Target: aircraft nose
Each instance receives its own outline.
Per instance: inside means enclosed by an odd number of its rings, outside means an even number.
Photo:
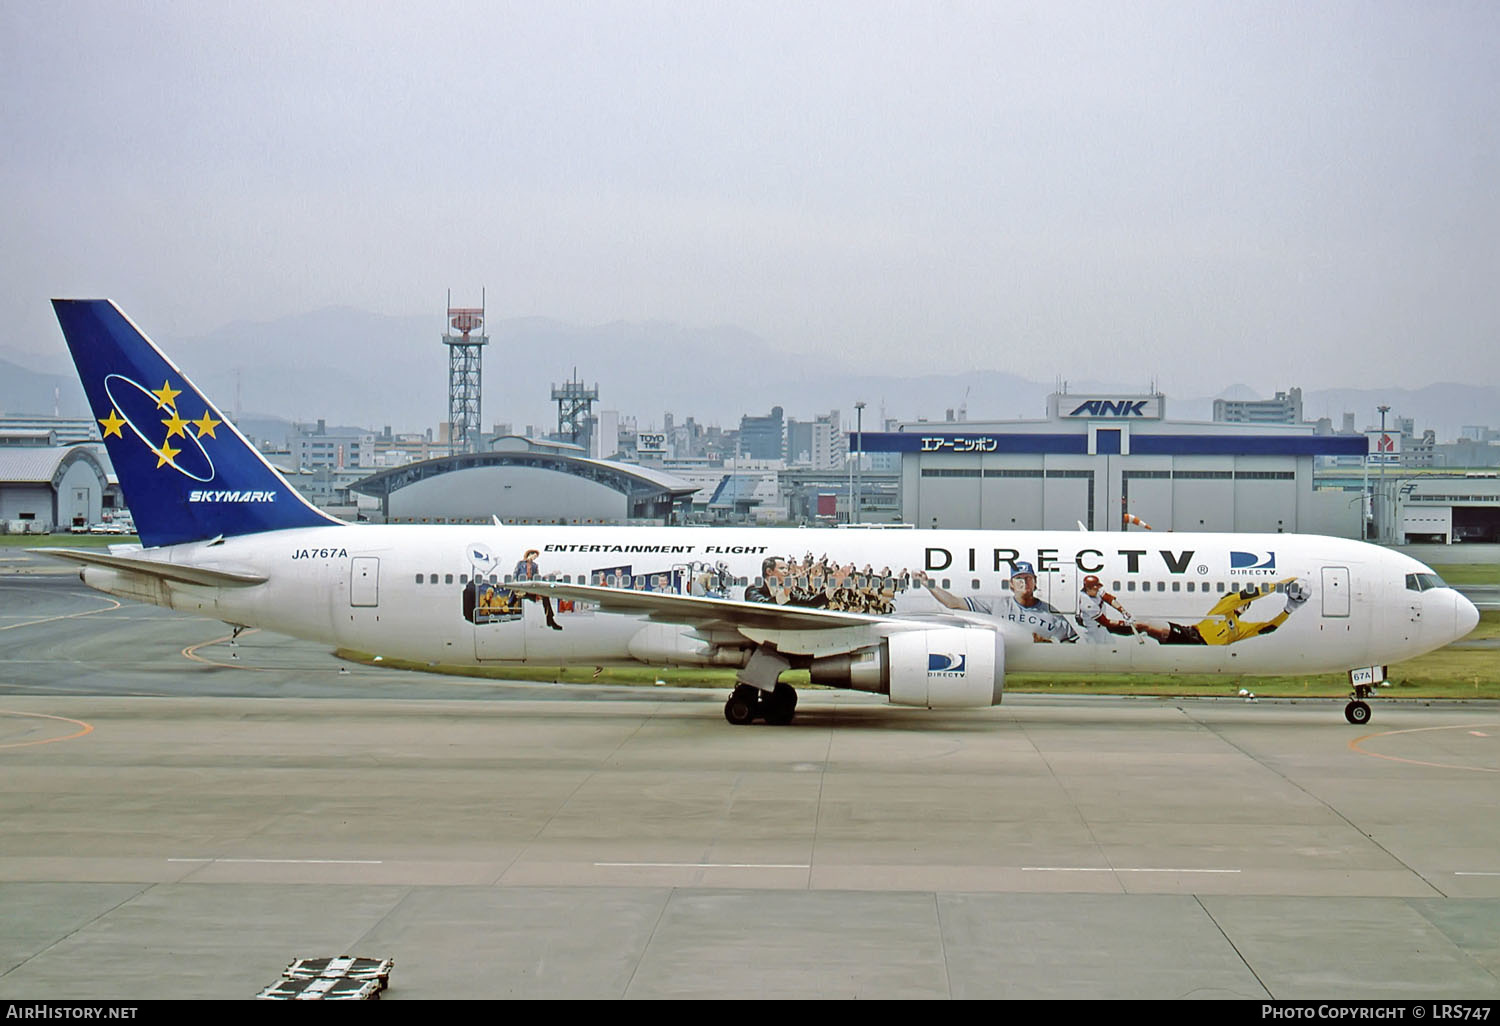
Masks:
[[[1455,592],[1456,600],[1455,622],[1456,632],[1455,639],[1464,637],[1476,627],[1479,621],[1479,612],[1474,604],[1464,596]]]

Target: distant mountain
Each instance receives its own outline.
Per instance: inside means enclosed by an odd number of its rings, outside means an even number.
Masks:
[[[864,426],[877,431],[883,418],[942,421],[949,410],[970,420],[1041,418],[1055,383],[1037,383],[998,370],[911,377],[874,374],[820,355],[793,357],[758,337],[735,327],[690,327],[662,322],[578,326],[540,317],[491,321],[484,361],[484,426],[507,421],[517,430],[548,431],[557,419],[549,389],[574,375],[601,391],[596,409],[617,410],[644,426],[660,426],[667,410],[677,419],[735,428],[742,414],[763,414],[780,404],[788,417],[806,420],[835,408],[852,424],[854,400],[865,400]],[[239,409],[242,426],[256,419],[316,422],[410,431],[432,428],[447,418],[448,353],[440,338],[445,327],[438,317],[380,315],[347,308],[330,308],[268,322],[236,322],[202,336],[157,339],[231,417]],[[1500,427],[1500,388],[1443,383],[1416,389],[1306,391],[1303,406],[1309,420],[1328,415],[1338,427],[1345,409],[1356,413],[1356,427],[1378,424],[1377,403],[1391,405],[1390,423],[1402,415],[1450,440],[1467,423]],[[71,373],[44,373],[0,360],[0,410],[9,413],[51,413],[55,388],[64,416],[85,416],[83,393]],[[1166,410],[1172,419],[1209,420],[1214,397],[1169,397]],[[1066,387],[1074,394],[1140,394],[1146,386],[1072,379]],[[1257,398],[1242,384],[1225,388],[1221,398]],[[268,423],[255,433],[278,438],[279,425]]]
[[[1453,383],[1439,383],[1416,389],[1393,388],[1381,390],[1331,389],[1304,392],[1304,416],[1310,420],[1329,416],[1337,430],[1345,410],[1356,413],[1355,426],[1358,430],[1381,425],[1377,406],[1383,404],[1391,407],[1386,420],[1387,426],[1394,426],[1398,417],[1414,419],[1417,434],[1432,428],[1440,441],[1454,440],[1465,425],[1500,427],[1500,390],[1492,386],[1478,386]]]
[[[0,415],[19,415],[50,416],[55,413],[63,417],[78,418],[88,415],[87,401],[76,375],[35,371],[5,359],[0,359]]]

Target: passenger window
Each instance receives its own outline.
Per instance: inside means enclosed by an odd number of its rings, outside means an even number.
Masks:
[[[1127,582],[1127,591],[1132,592],[1136,591],[1136,582],[1133,580]]]
[[[415,583],[419,585],[423,583],[423,574],[417,573],[415,579]]]
[[[445,579],[444,583],[450,585],[454,583],[454,576],[450,573],[445,575]]]
[[[435,572],[429,575],[429,584],[438,584],[438,576]]]
[[[1181,589],[1181,582],[1177,581],[1172,581],[1172,592],[1179,592]]]

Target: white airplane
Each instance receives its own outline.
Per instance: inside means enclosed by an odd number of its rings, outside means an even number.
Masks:
[[[797,693],[779,678],[788,668],[808,669],[812,682],[884,694],[892,704],[938,708],[987,707],[1001,702],[1006,671],[1256,675],[1348,671],[1353,691],[1345,717],[1359,725],[1371,716],[1367,699],[1390,663],[1420,655],[1466,635],[1479,621],[1475,607],[1419,561],[1354,540],[1287,535],[1115,533],[635,527],[347,525],[306,502],[171,361],[109,301],[54,300],[56,312],[145,547],[137,550],[36,550],[81,564],[84,583],[110,594],[387,657],[467,665],[643,664],[737,668],[737,683],[724,708],[729,723],[791,722]]]

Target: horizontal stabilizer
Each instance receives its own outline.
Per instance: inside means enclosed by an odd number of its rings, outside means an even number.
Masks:
[[[163,580],[212,587],[249,587],[264,583],[268,578],[260,575],[165,562],[133,556],[114,555],[93,550],[58,548],[33,548],[26,551],[91,566],[98,566],[125,572],[140,574]]]

